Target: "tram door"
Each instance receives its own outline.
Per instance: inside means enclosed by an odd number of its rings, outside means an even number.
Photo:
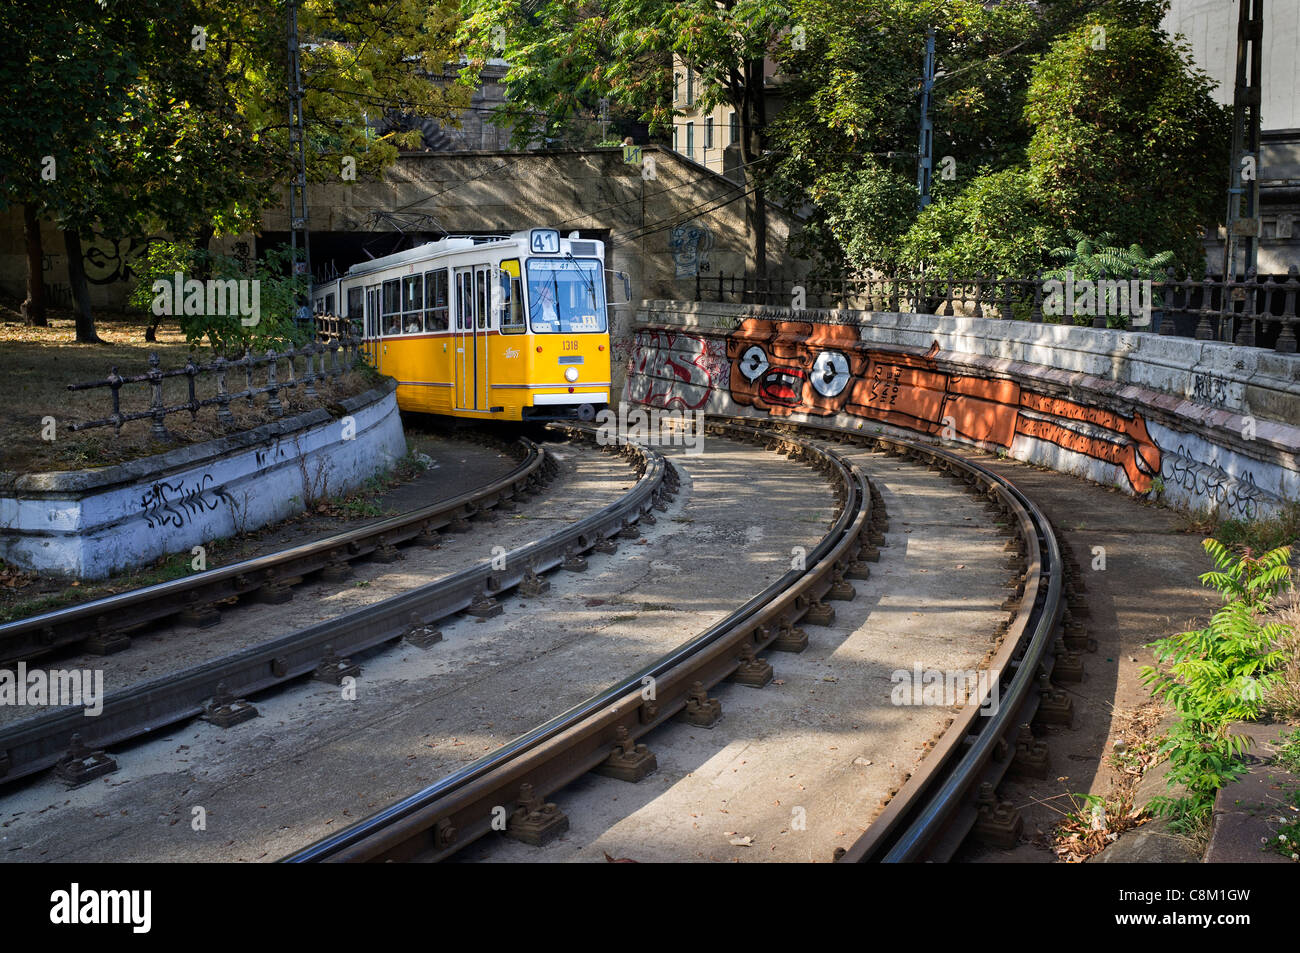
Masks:
[[[486,265],[455,269],[456,308],[456,395],[458,408],[486,410],[489,373],[487,334],[490,328],[490,291],[491,267]]]

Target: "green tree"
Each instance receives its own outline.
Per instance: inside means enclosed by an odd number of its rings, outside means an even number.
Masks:
[[[765,58],[790,44],[786,34],[793,25],[789,8],[770,0],[540,0],[524,12],[483,0],[466,0],[467,19],[463,33],[471,59],[466,74],[473,77],[489,55],[503,56],[511,65],[506,78],[509,100],[501,118],[514,124],[520,144],[557,128],[602,96],[649,124],[653,135],[670,128],[673,111],[671,96],[674,57],[698,77],[698,107],[706,112],[723,103],[737,112],[746,187],[746,219],[753,238],[748,268],[760,276],[767,272],[766,186],[760,168],[766,146]]]
[[[22,203],[28,236],[29,321],[41,311],[39,219],[53,220],[66,234],[80,340],[96,340],[81,267],[80,236],[97,229],[117,238],[162,230],[203,249],[212,236],[255,229],[264,209],[280,201],[293,168],[289,137],[284,0],[18,0],[0,10],[0,29],[17,40],[23,55],[0,58],[0,83],[10,106],[0,117],[0,207]],[[451,56],[456,18],[453,0],[302,0],[299,35],[314,40],[302,48],[310,177],[338,181],[353,160],[357,178],[378,174],[418,133],[374,136],[370,121],[393,109],[447,121],[468,102],[468,90],[434,82]],[[58,174],[51,180],[40,175],[50,155]]]
[[[1174,251],[1179,263],[1194,270],[1204,262],[1201,236],[1204,226],[1218,220],[1230,137],[1230,111],[1212,101],[1210,80],[1192,65],[1186,45],[1172,40],[1151,15],[1162,3],[1130,13],[1127,19],[1113,13],[1091,18],[1056,40],[1036,63],[1027,94],[1025,116],[1035,129],[1026,154],[1035,183],[1046,207],[1062,226],[1089,234],[1112,233],[1117,244]]]
[[[835,0],[794,0],[793,18],[805,26],[806,48],[787,52],[782,69],[793,77],[783,88],[788,103],[773,123],[773,190],[791,206],[814,205],[798,249],[821,260],[830,271],[864,265],[863,255],[888,253],[916,216],[916,156],[919,120],[919,83],[927,30],[935,27],[937,75],[932,99],[933,155],[953,160],[935,168],[936,192],[953,176],[955,185],[970,184],[979,168],[1001,169],[1021,161],[1031,130],[1018,116],[1035,50],[1047,47],[1046,29],[1034,7],[1019,1],[988,8],[974,0],[867,0],[847,6]],[[911,202],[902,202],[902,187],[910,188]]]

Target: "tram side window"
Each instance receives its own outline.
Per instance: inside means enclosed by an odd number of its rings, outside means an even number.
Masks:
[[[522,333],[526,331],[521,278],[518,274],[519,266],[518,260],[502,261],[502,269],[498,274],[501,285],[502,306],[499,316],[499,322],[502,333]]]
[[[418,333],[422,332],[424,303],[423,286],[423,276],[418,274],[402,278],[402,292],[403,329],[404,333]]]
[[[347,289],[347,310],[345,316],[353,328],[354,332],[362,326],[363,314],[362,304],[363,300],[363,291],[361,287]]]
[[[383,283],[382,306],[384,333],[388,335],[396,335],[401,333],[401,317],[400,282],[396,279],[391,279]]]
[[[448,308],[448,273],[446,269],[425,273],[426,301],[426,308],[423,327],[426,332],[445,331],[449,329]]]
[[[335,316],[335,298],[334,294],[326,294],[324,301],[324,314],[331,316]]]
[[[485,269],[479,269],[475,271],[476,283],[476,295],[478,322],[478,329],[486,329],[489,310],[488,305],[487,273]]]
[[[472,272],[459,272],[456,277],[457,323],[458,330],[473,330],[472,311]]]

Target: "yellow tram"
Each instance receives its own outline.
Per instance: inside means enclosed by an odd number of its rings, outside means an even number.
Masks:
[[[316,314],[341,315],[361,325],[366,357],[382,373],[398,380],[397,401],[403,410],[481,419],[521,420],[572,417],[589,420],[610,402],[611,375],[603,242],[539,227],[496,239],[449,238],[352,266],[340,279],[314,288]]]

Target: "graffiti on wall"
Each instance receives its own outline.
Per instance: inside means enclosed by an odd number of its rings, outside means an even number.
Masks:
[[[1025,389],[1015,381],[959,375],[940,368],[934,358],[938,343],[926,355],[862,348],[856,327],[749,318],[727,338],[727,353],[730,365],[729,393],[734,401],[780,417],[796,413],[826,416],[843,412],[929,434],[947,432],[970,441],[1009,449],[1018,434],[1121,467],[1135,492],[1147,493],[1161,467],[1161,454],[1140,415],[1130,416]]]
[[[136,277],[134,266],[146,252],[151,242],[164,240],[160,238],[131,238],[115,239],[97,235],[85,241],[84,252],[84,269],[88,283],[100,285],[126,280]]]
[[[627,379],[630,399],[644,405],[668,409],[694,410],[703,407],[713,388],[725,385],[729,371],[725,347],[722,342],[698,335],[653,330],[637,332],[633,340],[628,364]]]
[[[675,275],[677,279],[694,277],[701,272],[710,271],[709,254],[714,244],[714,235],[708,227],[697,221],[691,221],[674,226],[669,235],[668,245],[675,264]]]
[[[1198,499],[1211,501],[1215,508],[1223,508],[1249,521],[1269,508],[1264,495],[1257,485],[1254,474],[1248,470],[1235,477],[1230,475],[1213,461],[1201,461],[1185,444],[1179,444],[1176,451],[1166,455],[1162,476],[1167,486],[1179,486]]]
[[[1222,407],[1226,405],[1229,395],[1228,388],[1228,381],[1211,373],[1199,373],[1193,373],[1192,382],[1192,398],[1199,402],[1218,407]]]
[[[223,488],[209,485],[214,479],[210,473],[205,475],[188,488],[184,477],[177,483],[162,481],[153,484],[141,498],[141,506],[148,528],[174,527],[180,528],[197,516],[216,510],[223,501],[230,502],[229,494]]]

